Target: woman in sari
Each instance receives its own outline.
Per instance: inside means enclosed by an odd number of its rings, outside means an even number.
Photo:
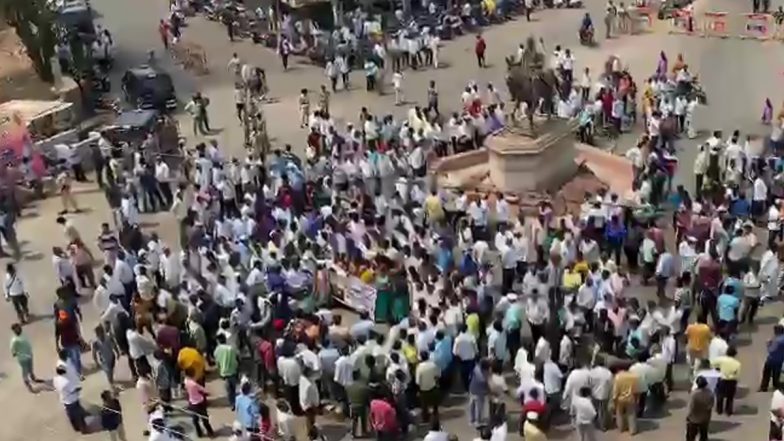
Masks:
[[[390,287],[392,290],[392,319],[394,323],[398,323],[408,316],[411,308],[410,301],[410,297],[407,284],[398,277],[393,276],[390,282]]]
[[[385,265],[381,265],[375,279],[376,298],[375,305],[375,323],[386,323],[390,318],[393,301],[393,294],[392,285]]]
[[[657,65],[656,76],[658,77],[665,76],[668,71],[668,62],[666,54],[661,50],[659,60]]]
[[[679,53],[673,66],[672,70],[672,74],[675,75],[686,66],[683,56],[681,53]]]

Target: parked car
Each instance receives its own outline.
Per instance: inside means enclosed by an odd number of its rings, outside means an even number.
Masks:
[[[123,75],[121,83],[125,101],[135,108],[144,109],[154,109],[164,112],[172,110],[177,107],[177,100],[173,83],[171,77],[168,73],[147,65],[143,65],[138,67],[130,69]]]

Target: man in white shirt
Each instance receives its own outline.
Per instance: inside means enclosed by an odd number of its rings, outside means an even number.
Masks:
[[[125,255],[123,251],[119,251],[114,267],[114,277],[124,286],[125,294],[129,299],[132,295],[136,285],[133,271],[129,264],[125,262]]]
[[[545,392],[547,398],[547,402],[555,409],[558,405],[558,400],[560,400],[562,390],[563,376],[564,376],[558,365],[552,360],[548,360],[544,362],[542,374]]]
[[[409,164],[415,177],[424,177],[426,172],[424,153],[421,146],[418,143],[411,151],[408,158]]]
[[[761,176],[757,176],[753,184],[753,190],[751,212],[753,217],[760,217],[765,211],[765,207],[768,196],[768,188],[764,180]]]
[[[585,386],[580,389],[573,399],[571,404],[570,411],[576,429],[578,434],[578,439],[583,440],[595,440],[594,429],[594,420],[597,416],[597,412],[591,400],[591,387]]]
[[[592,391],[592,397],[594,401],[594,406],[597,412],[597,419],[600,430],[607,430],[609,423],[609,401],[613,387],[614,378],[612,373],[605,365],[603,357],[596,360],[593,368],[589,372],[589,381]]]
[[[507,238],[505,242],[506,246],[501,253],[502,275],[502,294],[510,293],[516,277],[518,262],[518,256],[517,249],[514,248],[514,244],[512,238]]]
[[[718,357],[725,356],[729,347],[727,342],[724,337],[722,332],[720,332],[714,335],[709,344],[708,353],[708,359],[712,364]]]
[[[68,418],[74,431],[86,433],[87,428],[85,418],[85,412],[80,403],[80,399],[81,385],[78,380],[75,380],[68,375],[64,366],[58,366],[56,369],[56,374],[52,381],[53,386],[58,393],[60,401],[64,407]]]
[[[587,387],[591,385],[590,378],[590,371],[587,364],[583,363],[580,367],[572,371],[567,378],[563,391],[561,408],[567,410],[571,408],[572,399],[576,396],[583,387]]]
[[[453,353],[460,365],[460,372],[463,385],[467,391],[471,377],[479,351],[475,337],[469,332],[465,324],[459,326],[459,333],[453,344]]]
[[[278,374],[283,384],[286,398],[292,407],[295,414],[299,413],[300,404],[299,393],[299,384],[302,377],[302,370],[298,361],[293,357],[280,356],[277,361]]]
[[[299,382],[298,394],[300,406],[305,413],[307,428],[309,430],[315,426],[316,413],[320,405],[320,398],[318,389],[315,382],[309,377],[312,376],[312,372],[310,368],[304,366]]]
[[[638,379],[637,389],[636,389],[638,396],[637,417],[639,418],[643,416],[647,399],[650,383],[649,379],[650,375],[650,366],[647,364],[645,359],[641,355],[636,363],[629,367],[629,372],[635,374]]]
[[[531,328],[531,335],[533,340],[538,342],[539,338],[545,335],[545,330],[546,324],[550,316],[550,311],[547,299],[538,292],[538,289],[535,288],[528,299],[525,306],[525,315]],[[539,360],[540,362],[544,362],[546,360]]]

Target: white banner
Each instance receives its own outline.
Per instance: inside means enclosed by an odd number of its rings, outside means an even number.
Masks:
[[[363,283],[358,277],[350,277],[344,291],[344,302],[350,307],[356,310],[363,310],[369,312],[370,316],[373,317],[375,312],[376,290],[373,286]]]

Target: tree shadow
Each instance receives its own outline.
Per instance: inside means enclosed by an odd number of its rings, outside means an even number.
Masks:
[[[713,434],[722,432],[733,429],[741,424],[740,422],[721,420],[714,420],[710,422],[709,430],[709,434]]]
[[[213,397],[208,399],[208,407],[213,408],[230,408],[229,403],[227,397],[223,396],[218,396],[220,397]]]
[[[753,323],[753,325],[756,329],[757,326],[763,326],[770,325],[778,323],[779,320],[780,319],[774,316],[760,316],[762,317],[757,317]]]
[[[755,406],[746,404],[742,404],[735,407],[733,415],[738,415],[747,416],[756,415],[760,412],[757,406]]]
[[[22,252],[21,260],[28,261],[38,261],[42,260],[44,256],[43,253],[39,252]]]
[[[686,407],[687,403],[684,399],[678,398],[671,398],[673,399],[668,399],[664,406],[667,410],[671,410],[680,409]]]
[[[441,407],[448,408],[458,406],[464,406],[467,402],[467,396],[462,396],[451,394],[443,399],[440,405]]]
[[[573,428],[566,426],[562,426],[560,427],[551,427],[547,432],[547,439],[564,439],[572,436],[573,432]],[[515,426],[519,428],[519,425]],[[522,422],[519,423],[522,424]]]
[[[657,430],[660,426],[659,423],[651,420],[644,419],[637,421],[637,434],[653,431]]]
[[[31,313],[28,318],[28,322],[25,325],[25,326],[33,324],[39,321],[51,319],[53,318],[53,315],[49,314],[35,314]]]
[[[94,210],[90,207],[79,207],[78,211],[71,212],[71,211],[65,214],[76,215],[83,215],[92,213]],[[77,193],[79,192],[75,192],[73,193]],[[85,192],[88,193],[90,192]]]
[[[348,435],[349,431],[349,426],[344,424],[345,425],[333,424],[324,424],[319,426],[319,430],[326,439],[331,440],[338,440],[342,439]]]

